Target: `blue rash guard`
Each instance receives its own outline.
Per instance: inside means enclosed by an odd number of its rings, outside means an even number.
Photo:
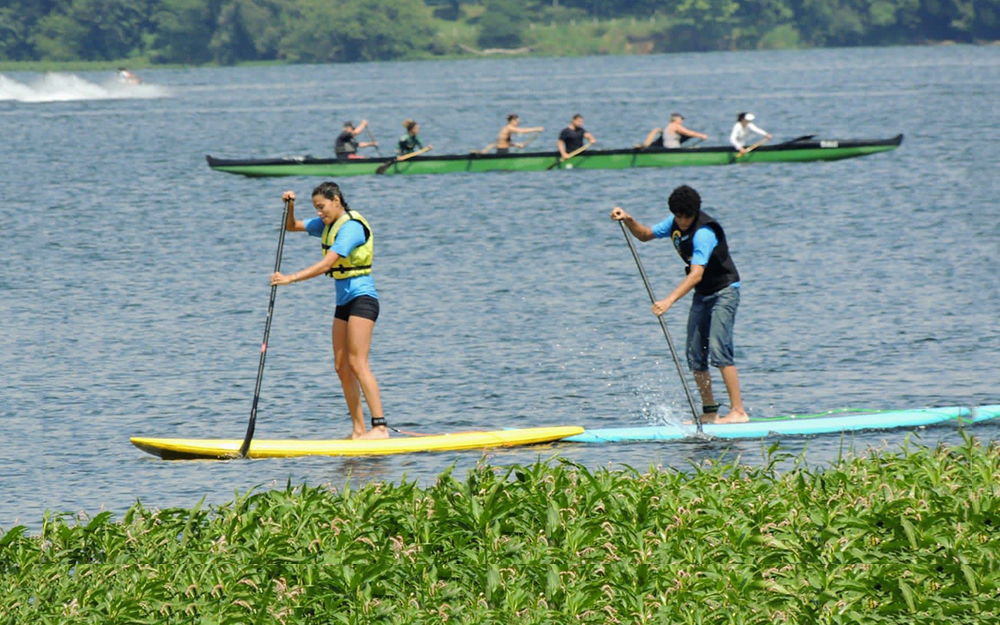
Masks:
[[[336,305],[341,306],[364,294],[378,299],[372,274],[365,275],[335,280],[336,290]],[[360,222],[352,220],[342,225],[336,235],[334,243],[330,251],[342,257],[346,257],[357,247],[365,243],[364,228]],[[305,227],[308,234],[317,238],[322,237],[325,226],[321,218],[315,217],[305,221]]]
[[[715,248],[718,244],[718,237],[710,227],[701,227],[694,233],[693,243],[694,249],[691,260],[691,265],[697,265],[706,266]],[[673,215],[653,226],[652,231],[656,238],[670,238],[674,222]],[[740,287],[740,281],[728,285],[734,288]],[[692,235],[684,235],[683,240]]]

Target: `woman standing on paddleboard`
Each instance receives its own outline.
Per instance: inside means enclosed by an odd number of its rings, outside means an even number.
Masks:
[[[379,304],[371,272],[373,256],[373,232],[362,214],[350,209],[339,186],[332,182],[323,182],[313,190],[312,201],[319,217],[297,221],[294,216],[295,193],[287,190],[282,198],[289,203],[286,231],[306,232],[321,239],[323,258],[309,267],[287,276],[277,271],[271,278],[271,285],[285,285],[324,275],[334,278],[336,287],[336,307],[332,331],[332,339],[336,371],[341,381],[353,426],[350,439],[383,439],[389,437],[386,421],[383,414],[378,385],[369,367],[368,360],[373,329],[379,312]],[[361,400],[362,392],[371,414],[371,430],[366,431]]]

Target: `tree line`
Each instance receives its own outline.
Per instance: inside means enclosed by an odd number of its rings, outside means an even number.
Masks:
[[[963,42],[1000,40],[1000,0],[484,0],[465,2],[458,0],[0,0],[0,61],[97,61],[137,59],[150,63],[219,64],[254,61],[314,62],[345,62],[418,58],[458,53],[454,40],[440,35],[462,24],[480,47],[531,46],[533,24],[556,24],[569,29],[582,20],[608,22],[607,28],[627,28],[628,19],[665,18],[658,30],[642,32],[656,51],[878,45],[950,40]]]

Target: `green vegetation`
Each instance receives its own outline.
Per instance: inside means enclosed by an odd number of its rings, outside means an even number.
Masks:
[[[48,515],[39,536],[29,536],[21,526],[0,534],[0,622],[5,623],[552,623],[986,623],[1000,618],[1000,446],[967,441],[960,447],[923,448],[845,459],[822,471],[796,465],[781,473],[775,465],[790,460],[772,446],[764,468],[707,463],[687,471],[588,470],[568,463],[545,463],[501,470],[483,466],[461,481],[446,472],[432,488],[378,483],[339,492],[306,486],[248,494],[223,507],[150,511],[136,503],[117,523],[107,511],[90,519]]]
[[[1000,40],[1000,0],[476,0],[222,0],[5,0],[0,7],[0,61],[115,61],[126,65],[231,63],[259,61],[304,62],[345,62],[454,56],[483,48],[529,49],[532,54],[558,55],[615,54],[707,50],[898,44],[948,40],[969,42]]]

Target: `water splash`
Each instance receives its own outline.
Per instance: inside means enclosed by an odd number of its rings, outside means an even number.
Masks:
[[[170,97],[171,93],[167,88],[161,86],[146,84],[133,85],[122,83],[113,78],[101,83],[90,82],[74,74],[56,73],[46,73],[34,81],[22,83],[0,74],[0,101],[14,101],[32,103],[59,102],[90,100],[129,99],[150,99]]]

